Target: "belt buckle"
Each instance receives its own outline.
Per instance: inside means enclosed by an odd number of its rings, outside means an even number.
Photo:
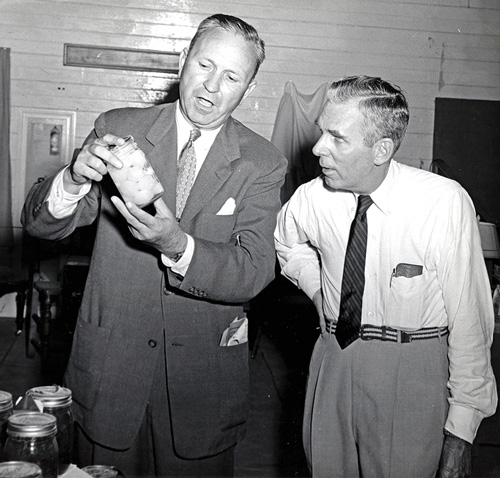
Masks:
[[[412,342],[412,336],[402,330],[398,329],[397,339],[398,343],[408,343]]]

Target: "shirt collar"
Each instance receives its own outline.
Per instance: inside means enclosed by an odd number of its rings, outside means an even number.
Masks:
[[[176,108],[176,121],[177,131],[178,147],[181,148],[186,144],[189,139],[190,133],[194,126],[185,118],[180,109],[179,101],[177,101]],[[200,129],[201,134],[195,143],[195,147],[199,147],[203,145],[209,145],[211,146],[223,125],[215,129]]]
[[[400,166],[395,160],[391,160],[387,174],[383,181],[377,189],[370,194],[370,196],[377,207],[385,214],[390,214],[391,208],[393,205],[390,200],[390,195],[400,173]]]

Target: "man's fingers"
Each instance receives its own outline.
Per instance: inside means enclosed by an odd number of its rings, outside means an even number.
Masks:
[[[175,219],[171,211],[165,203],[163,199],[161,197],[153,202],[158,215],[162,217]]]
[[[124,203],[122,200],[115,196],[111,196],[111,200],[118,210],[124,217],[129,224],[133,227],[138,230],[145,226],[150,229],[153,229],[156,223],[155,218],[138,207],[134,204],[130,202]]]
[[[122,215],[130,225],[136,228],[140,227],[141,223],[129,210],[122,200],[115,196],[111,196],[111,200],[115,206]]]
[[[122,162],[112,153],[106,145],[94,143],[88,147],[90,153],[94,156],[98,158],[105,163],[109,164],[119,169],[123,166]]]

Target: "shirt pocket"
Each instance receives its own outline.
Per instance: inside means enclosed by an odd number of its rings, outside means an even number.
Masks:
[[[430,272],[424,269],[421,274],[410,277],[392,275],[390,281],[388,300],[386,306],[386,317],[385,324],[394,327],[400,327],[406,329],[417,329],[421,328],[428,296],[428,290],[427,286],[430,279]]]

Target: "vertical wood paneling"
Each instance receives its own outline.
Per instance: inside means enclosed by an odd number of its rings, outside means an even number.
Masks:
[[[20,125],[19,109],[25,107],[77,111],[76,143],[83,141],[99,112],[121,106],[144,106],[161,101],[176,78],[167,74],[70,67],[63,66],[63,44],[68,43],[115,46],[180,52],[188,43],[199,21],[213,13],[222,12],[239,16],[256,26],[267,45],[267,58],[258,77],[258,87],[235,112],[237,118],[266,137],[271,137],[275,115],[286,81],[293,80],[301,92],[312,93],[323,83],[351,74],[379,75],[398,84],[407,92],[412,112],[408,135],[397,157],[404,163],[427,168],[431,160],[434,108],[435,97],[453,97],[500,100],[500,3],[496,0],[311,0],[307,2],[296,0],[208,0],[143,0],[139,2],[119,0],[4,0],[0,2],[0,46],[11,48],[12,80],[12,134],[11,143],[13,174],[19,169]],[[14,211],[14,220],[18,219],[19,211]]]

